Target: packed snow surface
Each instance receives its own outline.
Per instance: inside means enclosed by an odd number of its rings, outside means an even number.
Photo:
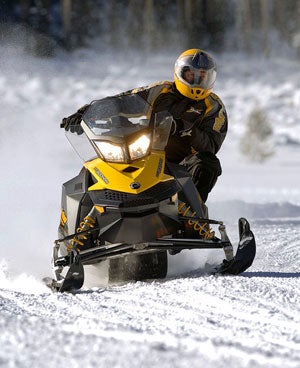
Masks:
[[[170,272],[165,280],[132,283],[81,291],[75,294],[52,294],[40,280],[51,275],[51,252],[60,213],[60,186],[79,172],[81,164],[59,128],[60,120],[91,100],[113,94],[160,80],[170,80],[176,54],[147,56],[128,53],[103,54],[84,50],[50,59],[31,58],[17,47],[2,46],[0,56],[1,133],[0,142],[1,177],[0,302],[0,367],[47,368],[60,366],[77,367],[187,367],[238,368],[275,367],[296,368],[300,366],[300,184],[299,172],[300,152],[300,62],[276,59],[265,60],[241,55],[215,55],[219,66],[218,80],[215,91],[223,99],[228,111],[231,129],[219,155],[223,168],[223,174],[209,198],[210,217],[225,220],[230,238],[236,246],[238,240],[237,219],[242,216],[249,218],[257,243],[257,256],[252,266],[240,276],[210,276],[205,273],[205,265],[221,262],[223,258],[221,251],[186,251],[170,258]],[[274,131],[274,155],[263,164],[249,162],[238,152],[248,114],[258,102],[265,109]]]

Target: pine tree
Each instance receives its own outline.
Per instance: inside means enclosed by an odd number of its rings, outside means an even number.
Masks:
[[[256,105],[250,113],[247,120],[245,133],[242,137],[240,144],[240,150],[242,154],[246,156],[250,160],[256,162],[263,162],[271,156],[272,156],[274,152],[273,147],[273,130],[269,122],[265,111],[260,105]]]

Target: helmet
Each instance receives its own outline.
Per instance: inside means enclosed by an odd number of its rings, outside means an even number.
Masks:
[[[205,99],[211,92],[215,83],[217,70],[216,65],[212,57],[207,53],[199,49],[189,49],[181,54],[175,62],[174,75],[174,79],[177,90],[183,95],[191,99],[196,100]]]

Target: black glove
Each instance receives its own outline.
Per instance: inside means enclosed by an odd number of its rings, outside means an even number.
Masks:
[[[81,134],[84,132],[83,131],[80,125],[82,118],[83,115],[86,110],[86,109],[91,105],[87,104],[83,106],[75,113],[66,118],[63,118],[61,123],[60,126],[60,127],[65,129],[66,131],[70,131],[69,130],[73,133],[76,132],[77,134]]]

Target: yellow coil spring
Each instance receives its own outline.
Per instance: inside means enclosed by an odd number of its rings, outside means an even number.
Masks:
[[[188,219],[188,224],[193,227],[194,231],[199,232],[199,234],[202,238],[207,239],[211,239],[215,236],[215,232],[211,230],[208,223],[201,223],[197,220]],[[182,215],[184,217],[195,217],[196,213],[197,212],[191,212],[191,207],[187,206],[185,202],[181,202],[178,207],[178,214]]]
[[[83,240],[87,240],[87,234],[78,234],[71,240],[67,247],[67,251],[70,253],[72,249],[76,249],[79,253],[80,249],[77,247],[79,246],[83,246],[84,244]],[[87,215],[79,225],[80,226],[76,229],[76,233],[78,233],[89,230],[95,226],[96,219],[88,215]]]

